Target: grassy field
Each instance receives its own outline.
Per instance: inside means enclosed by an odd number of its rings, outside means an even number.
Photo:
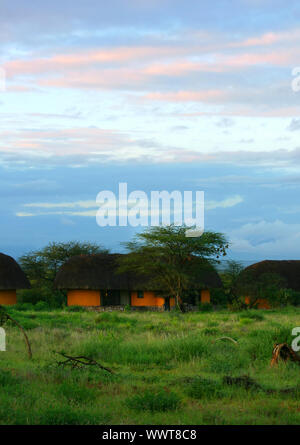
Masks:
[[[0,424],[251,424],[300,424],[300,376],[300,366],[293,363],[281,363],[277,368],[269,368],[272,348],[275,342],[291,341],[291,328],[300,325],[300,308],[287,308],[282,310],[252,311],[233,313],[224,310],[210,313],[107,313],[73,312],[58,310],[44,312],[8,310],[26,328],[32,345],[33,360],[28,359],[22,336],[16,328],[7,322],[7,352],[0,352],[0,383],[1,389]],[[114,371],[114,375],[93,367],[80,370],[63,369],[55,363],[61,359],[54,351],[64,351],[72,355],[85,355],[93,358]],[[238,376],[249,375],[261,386],[247,389],[234,385],[228,385],[223,382],[224,376]],[[229,336],[237,340],[238,344],[224,340],[216,340],[223,336]],[[283,391],[293,387],[295,391]]]

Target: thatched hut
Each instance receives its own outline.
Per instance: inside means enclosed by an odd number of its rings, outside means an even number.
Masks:
[[[11,305],[16,304],[17,300],[16,295],[16,289],[25,289],[30,288],[30,284],[26,276],[16,261],[11,257],[0,252],[0,305]]]
[[[174,298],[167,298],[162,289],[154,289],[147,281],[146,277],[138,277],[132,273],[126,272],[122,273],[118,273],[118,260],[121,254],[101,254],[93,255],[82,255],[73,257],[62,266],[58,272],[55,281],[56,288],[67,290],[67,301],[68,305],[92,306],[122,306],[129,305],[135,307],[169,308],[175,305]],[[222,287],[220,278],[214,269],[210,268],[205,273],[201,270],[193,288],[199,290],[199,301],[206,302],[210,302],[210,287]]]
[[[254,296],[246,295],[251,293],[251,289],[255,290],[255,284],[264,277],[274,277],[274,280],[280,280],[283,287],[296,291],[300,291],[300,260],[265,260],[260,262],[250,265],[241,272],[238,281],[238,285],[239,293],[244,295],[246,303],[249,304],[252,297]],[[257,302],[258,308],[270,308],[270,305],[267,299],[263,298],[259,298]]]

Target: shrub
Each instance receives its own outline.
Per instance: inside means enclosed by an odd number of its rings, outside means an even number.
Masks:
[[[39,301],[39,303],[38,301],[34,307],[35,310],[40,311],[46,311],[50,309],[48,303],[44,301]]]
[[[264,315],[256,311],[252,311],[248,310],[248,311],[240,315],[240,319],[252,319],[257,321],[261,321],[265,319]]]
[[[222,306],[222,307],[226,307],[228,302],[228,296],[223,289],[211,289],[211,301],[213,305]]]
[[[213,306],[209,303],[201,303],[199,306],[199,311],[202,312],[211,312],[213,310]]]
[[[245,303],[244,299],[240,298],[236,298],[238,299],[233,300],[231,304],[229,306],[228,304],[228,309],[233,312],[239,312],[239,311],[248,309],[248,305]]]
[[[21,302],[14,305],[13,309],[15,310],[22,311],[26,311],[33,310],[34,308],[33,304],[31,303],[21,303]]]
[[[126,405],[130,408],[135,410],[140,411],[148,410],[153,412],[156,411],[162,411],[175,410],[179,406],[181,402],[179,396],[173,392],[169,392],[162,390],[156,391],[158,392],[147,391],[142,394],[138,394],[130,397],[126,399]]]
[[[206,327],[208,328],[203,329],[203,334],[208,336],[211,335],[216,335],[220,332],[218,328],[212,327]]]
[[[24,303],[30,303],[35,304],[42,301],[46,302],[50,307],[55,308],[61,308],[66,299],[65,295],[61,292],[56,290],[52,290],[45,288],[34,287],[31,289],[27,289],[18,291],[18,301]]]

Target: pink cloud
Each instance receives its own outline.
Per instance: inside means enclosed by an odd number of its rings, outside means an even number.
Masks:
[[[268,32],[263,34],[259,36],[249,38],[241,42],[236,43],[231,45],[232,46],[242,47],[261,46],[267,46],[272,45],[276,43],[293,42],[300,39],[300,29],[295,29],[293,30],[284,31],[278,32]]]
[[[90,67],[96,64],[120,64],[134,61],[137,62],[164,57],[174,57],[180,54],[190,52],[189,48],[171,47],[152,47],[139,46],[135,47],[125,47],[97,49],[83,52],[60,54],[49,57],[32,59],[18,60],[7,61],[3,66],[9,78],[19,75],[38,74],[78,68]]]
[[[58,156],[62,156],[72,154],[84,154],[111,151],[120,147],[128,146],[132,143],[131,139],[127,136],[115,130],[106,130],[94,128],[65,128],[67,129],[28,131],[23,130],[17,131],[6,131],[1,133],[0,151],[11,152],[25,151],[49,153]]]
[[[182,91],[167,93],[149,93],[143,97],[148,100],[153,100],[175,102],[186,102],[190,101],[205,102],[213,102],[222,100],[226,95],[225,91],[219,90],[207,90],[203,91]]]

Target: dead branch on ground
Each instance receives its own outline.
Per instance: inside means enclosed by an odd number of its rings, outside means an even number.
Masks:
[[[0,306],[0,323],[1,327],[3,325],[9,320],[18,327],[18,328],[22,333],[24,337],[28,353],[29,359],[32,359],[32,354],[31,345],[29,341],[28,337],[24,329],[20,324],[19,322],[18,322],[8,314],[2,306]]]
[[[239,377],[223,376],[223,383],[232,386],[236,386],[241,387],[247,390],[263,391],[267,394],[282,394],[280,395],[289,394],[299,394],[300,389],[299,385],[294,387],[277,389],[273,388],[268,388],[263,386],[258,383],[253,379],[247,375],[244,375]]]
[[[73,369],[81,369],[85,367],[83,366],[95,366],[109,373],[114,374],[112,370],[108,368],[103,366],[95,360],[85,356],[70,356],[63,352],[55,352],[65,358],[65,360],[56,362],[58,366],[70,366],[72,370]]]

